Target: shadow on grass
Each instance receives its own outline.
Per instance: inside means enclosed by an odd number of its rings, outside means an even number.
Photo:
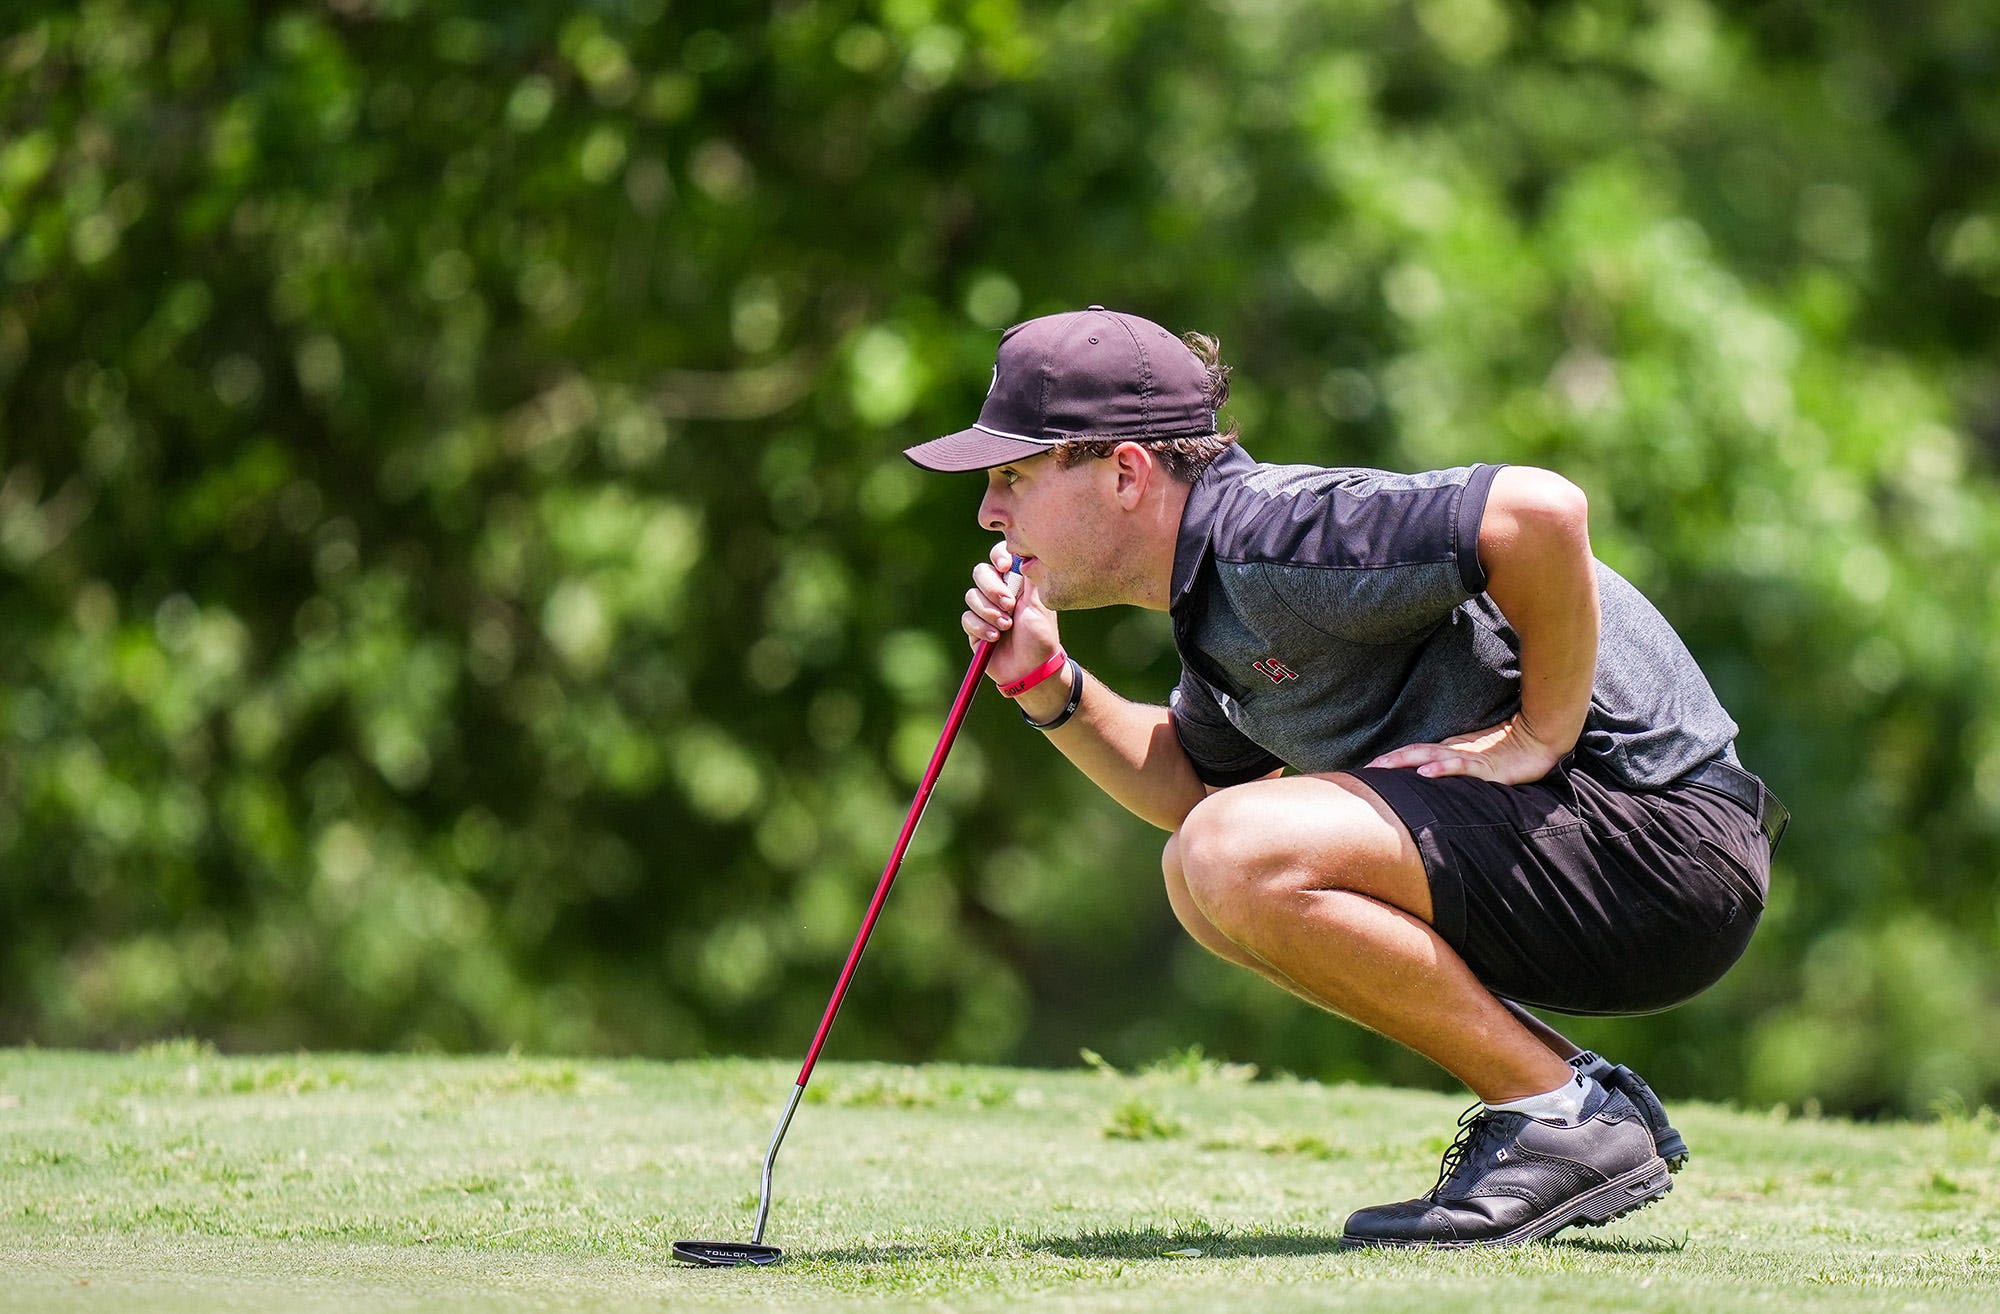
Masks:
[[[1676,1239],[1655,1235],[1643,1238],[1609,1237],[1581,1237],[1559,1236],[1546,1241],[1549,1246],[1605,1255],[1678,1253],[1687,1249],[1690,1239],[1686,1234]]]
[[[1025,1243],[1025,1249],[1079,1259],[1147,1260],[1173,1257],[1172,1252],[1196,1250],[1205,1258],[1236,1258],[1309,1255],[1338,1252],[1341,1248],[1340,1236],[1314,1233],[1233,1233],[1197,1228],[1169,1231],[1157,1229],[1089,1231],[1068,1237],[1041,1237]]]
[[[1218,1259],[1312,1255],[1338,1252],[1341,1248],[1339,1236],[1304,1233],[1230,1233],[1198,1228],[1170,1231],[1156,1229],[1088,1231],[1071,1236],[1039,1236],[1018,1240],[1018,1250],[1083,1260],[1166,1261],[1187,1257],[1181,1252],[1198,1251],[1201,1258]],[[966,1258],[969,1254],[992,1251],[992,1242],[931,1242],[849,1246],[796,1252],[797,1259],[839,1265],[938,1261]]]
[[[1343,1252],[1340,1235],[1311,1233],[1233,1233],[1195,1227],[1170,1231],[1157,1228],[1089,1231],[1070,1236],[1036,1236],[998,1247],[1080,1260],[1161,1261],[1187,1257],[1188,1250],[1210,1260],[1331,1254]],[[840,1265],[944,1261],[996,1250],[993,1241],[976,1241],[878,1244],[792,1252],[797,1260]],[[1688,1249],[1689,1236],[1672,1238],[1655,1235],[1642,1238],[1579,1236],[1558,1236],[1539,1243],[1558,1250],[1609,1256],[1673,1254]]]

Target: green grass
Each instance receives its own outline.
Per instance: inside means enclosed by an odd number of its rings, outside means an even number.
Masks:
[[[1696,1158],[1670,1198],[1617,1224],[1510,1251],[1444,1254],[1339,1252],[1345,1211],[1427,1188],[1461,1103],[1435,1094],[1264,1081],[1192,1054],[1143,1074],[829,1064],[819,1070],[779,1160],[770,1236],[788,1255],[775,1270],[696,1270],[670,1261],[675,1238],[749,1239],[760,1157],[795,1072],[789,1064],[733,1061],[676,1064],[308,1055],[232,1059],[179,1043],[123,1056],[0,1050],[0,1311],[377,1310],[941,1309],[1482,1311],[1527,1306],[1629,1311],[1788,1310],[1991,1310],[2000,1306],[2000,1120],[1985,1112],[1922,1124],[1862,1125],[1676,1104]]]

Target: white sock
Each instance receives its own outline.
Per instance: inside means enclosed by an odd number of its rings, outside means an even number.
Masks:
[[[1491,1111],[1524,1113],[1539,1120],[1573,1126],[1581,1122],[1586,1100],[1597,1083],[1579,1073],[1551,1091],[1517,1100],[1500,1103],[1488,1103],[1486,1107]]]

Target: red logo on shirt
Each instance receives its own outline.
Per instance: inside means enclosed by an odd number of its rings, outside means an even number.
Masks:
[[[1298,673],[1275,659],[1265,659],[1253,663],[1253,668],[1270,679],[1275,684],[1291,679],[1298,678]]]

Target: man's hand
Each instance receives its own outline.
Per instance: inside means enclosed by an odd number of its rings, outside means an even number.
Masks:
[[[1409,745],[1374,758],[1367,767],[1415,768],[1418,774],[1430,778],[1469,776],[1507,785],[1529,784],[1546,776],[1565,755],[1539,739],[1519,714],[1504,723],[1479,732],[1452,737],[1440,743]]]
[[[965,593],[967,609],[960,620],[971,645],[989,641],[995,646],[987,674],[998,684],[1009,684],[1035,671],[1062,647],[1056,613],[1042,605],[1036,587],[1023,576],[1009,576],[1014,556],[1005,540],[995,545],[988,562],[979,564],[973,571],[974,586]]]

